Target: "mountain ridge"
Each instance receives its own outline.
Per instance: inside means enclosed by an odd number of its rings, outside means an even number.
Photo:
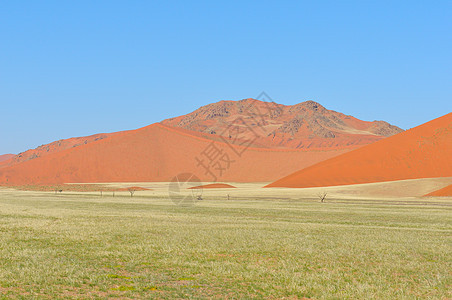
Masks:
[[[395,134],[402,132],[403,130],[384,121],[375,121],[371,122],[363,121],[353,117],[327,109],[320,104],[311,100],[292,105],[285,105],[248,98],[239,101],[225,100],[203,106],[188,114],[164,120],[160,123],[193,131],[217,135],[224,134],[228,125],[238,118],[244,120],[243,124],[250,131],[254,130],[260,132],[260,137],[256,142],[263,147],[295,148],[328,147],[351,145],[365,145]]]
[[[4,155],[0,155],[0,163],[6,161],[7,161],[14,157],[16,155],[12,154],[2,154]]]

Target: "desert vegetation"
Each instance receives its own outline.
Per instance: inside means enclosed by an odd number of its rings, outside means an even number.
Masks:
[[[106,297],[167,299],[172,298],[265,298],[366,299],[425,298],[447,299],[451,297],[451,275],[452,263],[450,256],[452,238],[451,203],[446,200],[419,205],[414,201],[403,203],[395,201],[339,201],[328,195],[328,205],[324,205],[315,198],[296,200],[268,200],[235,196],[228,201],[209,196],[192,207],[179,207],[163,197],[155,197],[150,193],[137,194],[132,198],[125,192],[115,197],[101,197],[97,194],[76,192],[54,195],[52,190],[46,192],[14,191],[10,189],[0,189],[0,296],[7,298],[24,298],[28,297],[49,298]]]
[[[324,203],[327,196],[327,192],[321,192],[323,193],[319,193],[318,196],[320,200],[321,203]]]

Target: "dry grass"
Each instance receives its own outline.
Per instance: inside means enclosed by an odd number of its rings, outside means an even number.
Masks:
[[[218,196],[207,196],[194,207],[179,207],[161,196],[141,195],[134,197],[101,197],[90,194],[61,194],[0,190],[0,293],[3,297],[72,298],[195,298],[293,298],[338,299],[451,298],[452,202],[448,200],[432,205],[386,200],[357,202],[340,199],[328,199],[322,205],[317,198],[268,200],[242,197],[228,201]]]

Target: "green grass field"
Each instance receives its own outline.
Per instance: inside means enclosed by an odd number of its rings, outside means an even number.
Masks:
[[[133,298],[244,298],[297,299],[302,298],[327,299],[408,299],[419,298],[452,299],[452,203],[447,201],[427,205],[423,202],[335,200],[330,198],[323,204],[316,199],[291,200],[251,199],[246,198],[227,200],[213,197],[202,200],[195,207],[178,207],[162,197],[104,197],[82,194],[31,192],[0,190],[0,296],[6,298],[101,298],[110,297]]]

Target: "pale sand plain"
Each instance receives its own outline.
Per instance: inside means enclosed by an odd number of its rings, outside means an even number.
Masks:
[[[446,178],[437,178],[415,179],[373,183],[326,187],[302,188],[264,188],[269,182],[248,183],[230,182],[222,182],[233,186],[237,188],[218,188],[210,189],[206,188],[202,190],[202,198],[212,200],[227,200],[229,194],[229,200],[235,199],[236,200],[262,199],[269,200],[295,200],[318,201],[321,194],[328,193],[324,201],[351,201],[368,200],[411,201],[414,203],[433,202],[447,202],[452,199],[449,197],[422,197],[429,193],[445,187],[452,183],[452,177]],[[155,199],[159,198],[169,200],[170,182],[131,182],[129,183],[99,183],[102,185],[114,188],[124,188],[135,186],[151,189],[148,191],[137,191],[133,197],[150,197]],[[193,194],[193,190],[188,190],[186,186],[181,185],[180,192],[181,196]],[[129,196],[129,192],[115,192],[115,196]],[[110,192],[104,192],[102,195],[106,197],[114,195]],[[202,185],[212,184],[215,182],[206,182],[195,185]],[[90,194],[96,194],[94,191]]]

